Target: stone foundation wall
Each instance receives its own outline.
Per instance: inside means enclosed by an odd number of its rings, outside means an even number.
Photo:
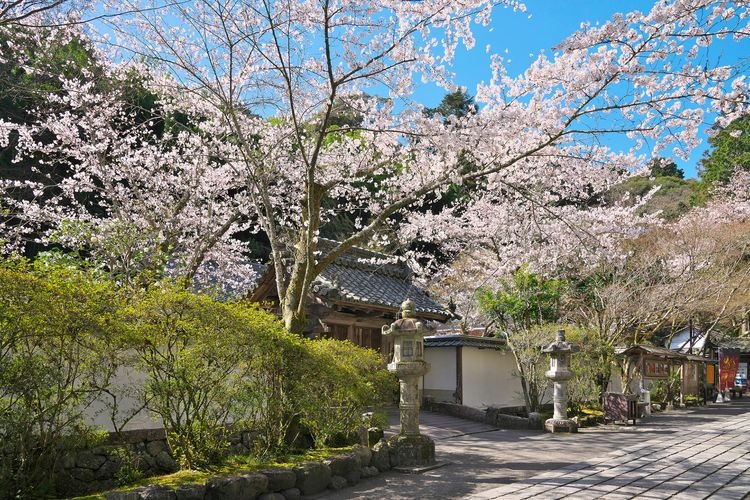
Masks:
[[[80,495],[116,488],[120,482],[136,477],[148,477],[178,471],[178,465],[173,458],[163,429],[147,429],[111,433],[103,444],[92,448],[69,453],[63,456],[56,466],[56,480],[58,493],[65,495]],[[229,453],[244,454],[250,451],[254,436],[252,432],[240,432],[231,435],[229,439]]]
[[[184,485],[173,489],[167,487],[151,485],[123,492],[113,492],[106,495],[107,500],[143,500],[150,499],[179,500],[254,500],[294,500],[319,494],[327,490],[336,490],[355,485],[363,479],[376,476],[392,467],[390,450],[386,441],[381,439],[373,448],[359,447],[352,452],[332,457],[321,462],[306,462],[290,469],[272,469],[222,476],[214,476],[204,483]]]
[[[519,416],[517,413],[518,408],[497,408],[491,407],[484,410],[452,403],[438,402],[426,397],[422,405],[425,410],[483,423],[500,428],[511,429],[520,429],[543,430],[543,423],[538,413],[533,413],[528,417]]]

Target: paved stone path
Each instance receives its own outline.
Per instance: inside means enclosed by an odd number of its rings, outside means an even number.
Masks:
[[[438,460],[451,462],[447,466],[418,475],[405,475],[391,472],[360,482],[357,486],[324,495],[328,500],[359,499],[468,498],[479,500],[499,498],[580,499],[670,498],[681,499],[750,499],[750,397],[727,404],[658,414],[633,426],[606,426],[584,429],[574,435],[495,429],[487,425],[430,413],[421,414],[422,430],[435,440]]]
[[[737,416],[708,423],[659,439],[654,439],[610,453],[607,457],[571,465],[521,481],[484,491],[468,498],[477,499],[511,498],[516,499],[536,498],[553,499],[628,499],[632,498],[655,499],[746,499],[750,487],[750,412]]]

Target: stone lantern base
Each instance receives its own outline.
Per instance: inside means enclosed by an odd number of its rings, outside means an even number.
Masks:
[[[436,465],[435,456],[435,445],[433,440],[427,436],[423,435],[410,435],[400,434],[392,437],[388,440],[389,456],[392,467],[419,467]]]
[[[548,432],[557,433],[563,432],[568,433],[577,433],[578,429],[577,424],[573,420],[569,419],[560,419],[550,418],[545,421],[545,428]]]

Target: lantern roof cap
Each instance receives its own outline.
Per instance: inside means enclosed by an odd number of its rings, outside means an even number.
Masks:
[[[581,348],[577,345],[571,344],[565,340],[565,331],[561,329],[557,331],[556,340],[547,346],[542,348],[542,352],[546,353],[569,352],[578,352]]]

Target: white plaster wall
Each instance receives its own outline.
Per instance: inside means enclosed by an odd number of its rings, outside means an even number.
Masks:
[[[427,362],[431,364],[431,368],[429,372],[425,374],[422,380],[422,388],[424,396],[435,398],[436,401],[454,401],[457,386],[456,373],[456,347],[429,347],[424,350],[424,357]]]
[[[141,406],[140,400],[135,393],[135,388],[142,388],[145,381],[145,375],[131,367],[120,367],[116,373],[110,391],[116,395],[118,410],[115,418],[119,427],[123,430],[149,429],[162,428],[161,420],[153,419],[146,410],[137,411]],[[111,396],[103,395],[86,410],[85,415],[87,424],[109,431],[114,431],[111,412],[112,400]],[[125,425],[122,424],[129,419]]]
[[[489,406],[504,407],[524,405],[520,380],[514,373],[516,369],[515,361],[511,352],[491,349],[481,349],[473,347],[463,347],[462,352],[463,380],[463,405],[481,409]]]

